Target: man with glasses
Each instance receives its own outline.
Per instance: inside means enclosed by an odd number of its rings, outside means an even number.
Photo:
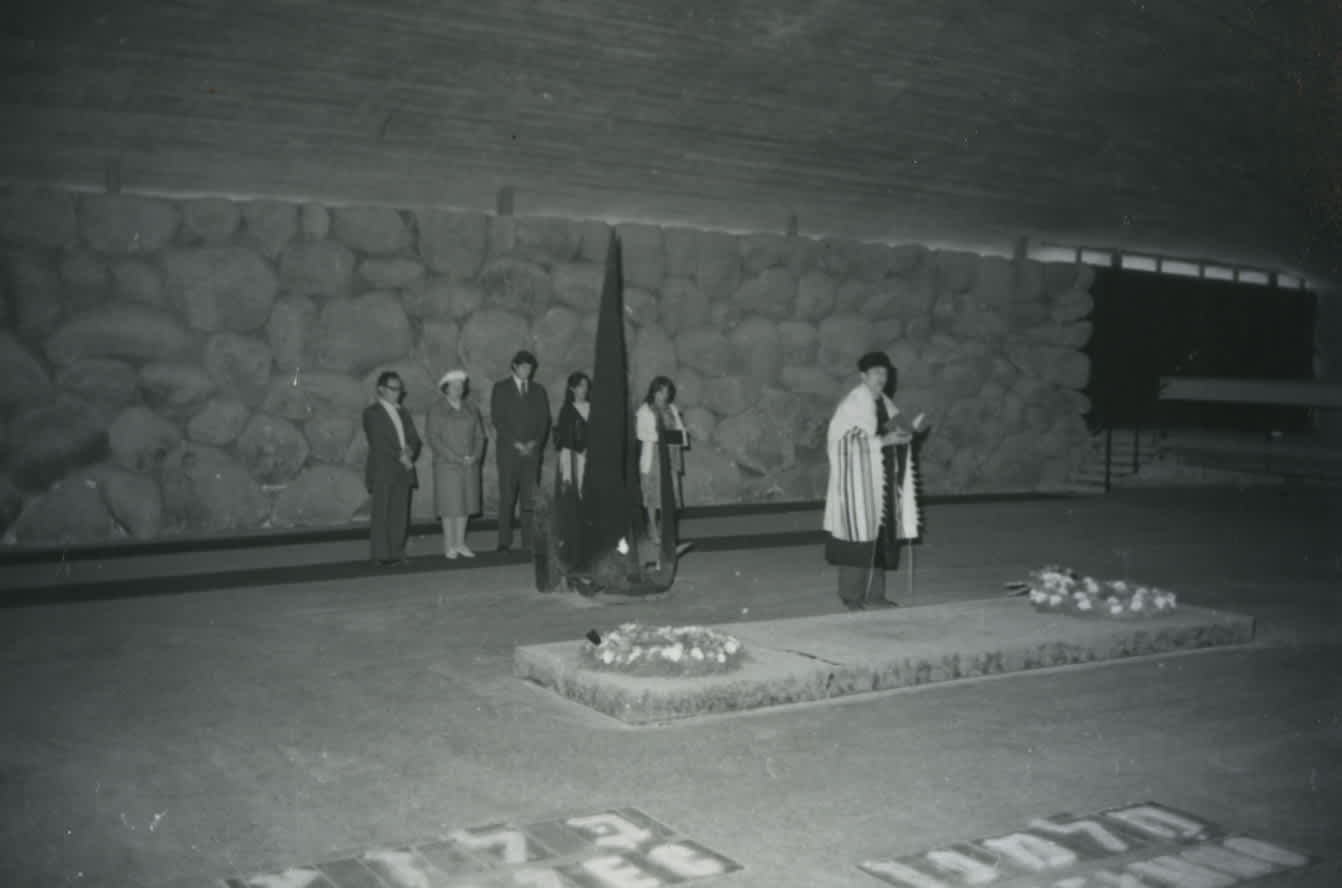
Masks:
[[[405,392],[404,385],[398,373],[384,370],[377,379],[377,401],[364,410],[362,420],[369,447],[365,467],[365,483],[371,497],[370,528],[371,558],[378,567],[406,564],[405,550],[408,533],[412,491],[418,484],[415,463],[421,448],[421,441],[410,415],[400,404]]]

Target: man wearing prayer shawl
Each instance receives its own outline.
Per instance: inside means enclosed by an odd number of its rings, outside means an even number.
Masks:
[[[829,475],[825,504],[826,560],[838,568],[838,596],[849,610],[897,606],[885,596],[885,570],[898,567],[898,541],[918,536],[918,518],[910,443],[921,422],[921,415],[910,430],[897,422],[898,409],[884,391],[895,370],[884,353],[870,352],[858,360],[861,382],[840,401],[828,425],[827,440]],[[905,449],[906,470],[900,473],[896,447]]]

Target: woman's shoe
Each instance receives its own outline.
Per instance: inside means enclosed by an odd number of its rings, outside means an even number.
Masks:
[[[458,549],[454,547],[450,547],[445,550],[444,555],[446,559],[453,560],[458,557],[459,553]]]
[[[470,548],[463,544],[463,545],[457,547],[456,550],[457,554],[464,558],[473,558],[477,556]]]

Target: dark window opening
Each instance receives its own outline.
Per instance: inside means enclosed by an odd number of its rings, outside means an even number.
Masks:
[[[1256,379],[1313,380],[1316,297],[1312,292],[1119,269],[1098,269],[1094,285],[1093,336],[1086,350],[1091,360],[1091,379],[1087,390],[1092,408],[1087,420],[1093,430],[1130,427],[1193,428],[1229,431],[1304,433],[1311,429],[1311,408],[1273,405],[1158,401],[1159,379],[1164,375]]]

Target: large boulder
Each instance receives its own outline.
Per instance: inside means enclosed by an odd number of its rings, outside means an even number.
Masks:
[[[132,471],[143,472],[156,470],[171,452],[175,450],[182,441],[182,435],[177,425],[144,406],[136,405],[124,409],[113,422],[107,433],[111,459],[115,464]]]
[[[414,281],[402,290],[402,301],[408,315],[419,318],[460,320],[470,315],[481,307],[485,299],[484,291],[475,284],[450,278],[439,277]]]
[[[5,270],[14,318],[13,326],[24,339],[44,338],[57,328],[65,312],[65,298],[59,276],[44,257],[34,252],[14,251],[5,255]]]
[[[489,217],[476,213],[460,213],[438,210],[418,210],[416,216],[419,236],[418,254],[435,273],[458,279],[472,279],[481,267],[487,252],[489,232]]]
[[[282,289],[292,296],[336,297],[349,295],[354,281],[355,257],[347,247],[333,240],[296,241],[284,250],[279,262],[279,282]]]
[[[807,273],[798,281],[793,316],[800,321],[815,322],[827,317],[834,310],[836,291],[836,287],[832,279],[822,271],[814,270]]]
[[[117,298],[163,308],[165,302],[165,298],[162,276],[157,267],[145,261],[129,259],[115,263],[111,268],[114,294]]]
[[[721,330],[708,327],[702,327],[683,332],[676,337],[676,352],[681,363],[700,371],[706,376],[712,377],[721,376],[728,372],[731,362],[731,343]]]
[[[1089,381],[1090,373],[1090,359],[1086,354],[1069,348],[1015,343],[1006,345],[1006,353],[1009,359],[1027,375],[1046,382],[1073,389],[1084,389]]]
[[[54,545],[103,541],[115,537],[118,532],[117,522],[106,504],[97,482],[90,478],[85,477],[59,481],[29,503],[15,521],[9,532],[18,544],[28,546]]]
[[[242,465],[222,451],[212,447],[191,444],[180,447],[166,459],[159,473],[166,525],[171,528],[192,532],[221,532],[256,528],[268,517],[270,504],[262,489]]]
[[[1072,323],[1050,323],[1024,331],[1023,338],[1032,342],[1075,349],[1083,349],[1091,339],[1094,327],[1090,321],[1079,321]]]
[[[274,377],[262,408],[263,412],[296,422],[305,421],[314,417],[347,416],[359,416],[375,397],[374,390],[365,387],[361,381],[346,374],[316,371],[297,374],[291,377]]]
[[[172,241],[180,222],[179,213],[173,204],[160,199],[124,194],[87,194],[80,200],[80,222],[84,240],[93,248],[103,253],[116,254],[151,253],[166,246]]]
[[[512,257],[500,257],[489,261],[481,271],[478,280],[485,295],[485,302],[490,308],[515,312],[528,317],[538,316],[554,301],[554,286],[547,271],[536,263]]]
[[[624,223],[616,226],[621,245],[621,265],[625,284],[655,291],[659,288],[665,275],[666,259],[662,241],[662,233],[659,227],[638,223]]]
[[[295,372],[304,366],[309,332],[316,324],[318,313],[315,303],[308,296],[291,296],[282,299],[276,303],[266,326],[266,334],[275,365],[282,371]]]
[[[857,372],[857,360],[874,345],[872,338],[872,326],[868,320],[857,314],[842,314],[828,317],[818,325],[817,334],[818,346],[817,365],[836,376],[845,376]]]
[[[72,193],[53,189],[17,186],[0,190],[0,241],[46,248],[59,248],[76,243],[79,238],[76,196]]]
[[[732,302],[745,314],[757,314],[763,317],[778,320],[786,319],[793,315],[798,289],[797,281],[786,267],[770,267],[744,282],[733,295]]]
[[[515,217],[513,254],[531,256],[543,264],[549,265],[555,262],[569,262],[577,258],[581,250],[582,228],[570,220],[560,217]]]
[[[818,341],[816,328],[813,324],[799,321],[785,321],[778,324],[777,330],[782,360],[785,365],[803,366],[813,364],[818,351]]]
[[[298,232],[298,206],[292,203],[269,200],[261,200],[245,204],[242,209],[244,224],[244,241],[257,249],[268,259],[276,259]]]
[[[93,308],[66,321],[45,343],[46,356],[57,365],[67,365],[83,358],[119,358],[141,361],[163,360],[182,354],[190,348],[192,340],[186,329],[170,314],[148,306],[134,303],[112,303]]]
[[[319,416],[308,421],[304,427],[305,436],[308,442],[312,459],[322,463],[341,464],[345,462],[346,455],[360,425],[359,416]]]
[[[686,454],[685,470],[682,482],[683,497],[685,505],[694,506],[739,502],[740,491],[742,484],[742,471],[732,458],[710,445],[696,446]]]
[[[104,504],[123,532],[136,540],[152,540],[161,533],[163,522],[163,508],[161,492],[154,476],[130,471],[116,465],[104,463],[81,471],[71,479],[81,482],[93,481],[100,493]]]
[[[752,473],[764,475],[796,462],[795,443],[789,439],[772,417],[760,408],[752,408],[744,412],[724,418],[717,426],[714,435],[714,443],[719,450],[731,458],[741,467]]]
[[[374,257],[364,260],[358,267],[359,276],[374,288],[385,289],[404,287],[425,278],[425,270],[423,264],[416,260],[403,257],[381,258]]]
[[[827,371],[812,365],[800,366],[788,366],[782,368],[779,379],[785,389],[800,394],[808,394],[836,402],[844,385]],[[854,368],[854,379],[856,379],[856,368]]]
[[[331,218],[329,210],[325,206],[315,203],[306,203],[299,210],[299,228],[301,236],[308,240],[323,240],[329,235],[331,224]]]
[[[793,239],[780,234],[761,233],[742,236],[738,240],[738,247],[742,260],[743,269],[748,276],[756,276],[771,268],[787,268],[798,250],[798,243]]]
[[[234,441],[241,433],[251,414],[247,405],[237,400],[222,398],[215,398],[207,402],[190,420],[187,425],[187,435],[193,442],[222,447]]]
[[[697,284],[710,301],[727,300],[736,290],[742,278],[741,261],[737,247],[736,237],[722,232],[700,231],[698,241],[698,267],[695,277]]]
[[[579,314],[568,306],[556,305],[547,310],[531,327],[531,340],[540,366],[552,377],[564,376],[578,369],[589,369],[593,355],[590,350],[592,342],[585,332]]]
[[[61,390],[82,400],[113,411],[138,402],[140,398],[140,376],[132,365],[126,362],[108,359],[85,359],[64,367],[57,374],[55,383]],[[0,362],[3,362],[3,339],[0,337]],[[0,380],[4,379],[5,371],[0,369]],[[5,385],[0,381],[0,390]]]
[[[239,206],[230,200],[219,198],[201,198],[185,201],[182,206],[183,218],[183,228],[189,240],[210,245],[222,244],[230,240],[240,223],[241,214]]]
[[[277,277],[271,267],[254,252],[240,247],[202,247],[169,252],[163,258],[166,293],[194,329],[210,332],[219,331],[250,332],[263,326],[269,317],[278,287]]]
[[[398,359],[409,352],[414,341],[409,321],[396,293],[392,291],[371,291],[356,299],[333,299],[326,302],[310,343],[311,363],[320,369],[361,372],[379,364]]]
[[[93,405],[71,396],[58,396],[50,401],[28,407],[15,413],[9,427],[9,470],[16,484],[27,490],[41,490],[73,469],[99,461],[107,452],[108,441],[106,417]]]
[[[659,303],[656,295],[644,289],[633,287],[624,288],[622,296],[625,318],[636,326],[645,326],[657,323],[659,312]]]
[[[682,332],[705,326],[709,322],[711,311],[710,301],[705,291],[692,279],[680,277],[668,277],[664,283],[659,303],[659,322],[665,331],[673,336]]]
[[[51,395],[51,380],[44,366],[26,346],[9,333],[0,332],[0,412],[6,412],[18,406],[45,401]]]
[[[599,306],[604,280],[604,269],[602,265],[594,263],[562,263],[555,266],[552,271],[552,282],[556,300],[583,313],[595,312]]]
[[[692,228],[668,227],[662,229],[664,247],[666,258],[666,276],[692,278],[696,275],[698,267],[698,252],[699,230]]]
[[[271,523],[276,526],[311,526],[348,524],[369,498],[362,477],[348,468],[332,465],[324,465],[307,468],[280,492],[276,498]]]
[[[1090,316],[1094,308],[1094,299],[1088,291],[1079,289],[1067,290],[1058,296],[1052,305],[1051,318],[1055,323],[1066,323],[1079,320]]]
[[[165,415],[183,417],[193,413],[215,392],[217,385],[213,378],[200,366],[183,362],[154,362],[143,366],[139,372],[140,385],[148,404]]]
[[[111,279],[108,266],[94,251],[81,247],[72,247],[62,251],[59,261],[59,276],[64,285],[64,295],[71,309],[78,310],[104,302],[111,291]]]
[[[633,396],[641,397],[655,377],[662,376],[675,378],[678,366],[675,343],[659,325],[641,328],[630,350],[630,374]]]
[[[696,446],[700,443],[711,441],[718,422],[717,417],[708,409],[699,406],[685,407],[682,413],[682,418],[691,441]]]
[[[257,407],[264,401],[268,391],[271,376],[272,354],[270,347],[264,341],[233,333],[219,333],[210,337],[205,346],[203,360],[205,370],[216,384],[221,394],[241,401],[251,407]]]
[[[350,206],[336,208],[331,212],[333,237],[354,249],[371,254],[384,255],[394,254],[406,250],[411,246],[412,234],[398,210],[392,208],[376,206]]]
[[[252,476],[263,484],[281,484],[294,478],[307,460],[309,449],[306,439],[300,430],[288,420],[264,414],[254,414],[236,441],[235,450]]]
[[[761,381],[750,376],[738,375],[717,379],[705,387],[700,396],[700,403],[720,416],[729,417],[745,412],[758,402],[764,391],[764,386]]]
[[[774,321],[755,315],[746,318],[732,330],[728,337],[732,348],[732,369],[749,375],[766,385],[773,385],[777,380],[783,364],[783,356],[778,326]]]
[[[457,322],[449,320],[424,320],[421,325],[419,340],[414,351],[413,358],[427,370],[435,388],[443,373],[460,365],[461,361],[459,352],[460,330]],[[542,363],[546,359],[541,357]]]
[[[526,319],[512,313],[491,309],[483,309],[470,317],[463,326],[459,345],[460,355],[472,378],[485,385],[509,375],[511,360],[516,351],[530,345],[530,326]]]

